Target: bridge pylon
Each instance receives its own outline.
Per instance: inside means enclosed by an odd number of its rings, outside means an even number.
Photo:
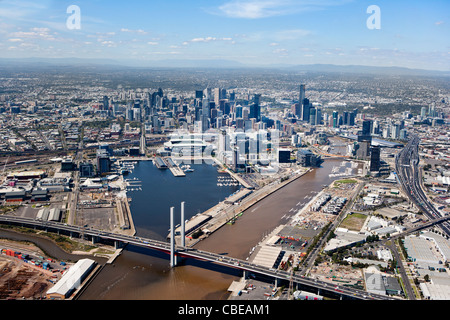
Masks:
[[[170,210],[170,263],[171,267],[175,267],[177,264],[177,259],[175,245],[175,229],[174,224],[175,226],[174,217],[174,207],[171,207]],[[182,202],[181,205],[181,246],[185,247],[185,225],[184,206],[185,202]]]

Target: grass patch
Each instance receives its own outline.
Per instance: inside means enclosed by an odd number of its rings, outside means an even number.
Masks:
[[[335,184],[346,184],[357,183],[357,180],[351,179],[343,179],[341,180],[335,181]]]
[[[366,219],[367,219],[367,215],[362,214],[358,213],[354,213],[351,215],[349,214],[342,222],[340,226],[341,228],[345,228],[351,230],[360,231]]]

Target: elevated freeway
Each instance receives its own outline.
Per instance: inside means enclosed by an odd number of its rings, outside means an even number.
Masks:
[[[438,211],[425,194],[422,188],[420,171],[418,167],[420,159],[418,153],[418,148],[420,140],[415,134],[401,152],[398,153],[395,160],[397,175],[398,180],[404,191],[410,199],[423,213],[428,219],[433,220],[439,219],[444,216]],[[439,224],[440,227],[449,238],[450,236],[450,226],[449,222],[445,221]]]
[[[284,271],[266,267],[238,259],[210,252],[195,249],[190,247],[176,246],[176,256],[181,257],[197,259],[241,270],[247,273],[257,274],[275,279],[277,281],[293,282],[302,287],[308,288],[310,290],[317,290],[318,294],[338,296],[342,299],[363,300],[398,300],[391,297],[371,293],[361,290],[333,284]],[[107,241],[115,243],[117,248],[125,244],[129,244],[160,251],[167,253],[171,253],[171,248],[170,243],[141,237],[118,234],[105,231],[53,222],[44,222],[28,218],[0,215],[0,223],[7,224],[11,224],[44,229],[51,232],[66,233],[76,236],[90,237],[94,241]]]

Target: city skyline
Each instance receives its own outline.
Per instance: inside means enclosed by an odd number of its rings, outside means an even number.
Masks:
[[[111,59],[125,63],[133,61],[143,65],[162,60],[227,60],[250,66],[327,64],[346,65],[389,66],[446,71],[450,70],[448,45],[444,40],[449,33],[448,23],[445,19],[450,5],[444,1],[435,1],[431,3],[398,1],[394,3],[383,1],[376,2],[343,0],[335,1],[318,1],[294,0],[277,1],[233,0],[184,2],[180,1],[154,1],[147,3],[136,1],[125,6],[117,1],[55,1],[49,0],[33,2],[0,1],[0,58],[56,58]],[[79,28],[72,29],[67,26],[74,12],[68,9],[73,4],[80,9]],[[371,29],[368,25],[374,13],[368,9],[372,4],[379,8],[379,29]]]

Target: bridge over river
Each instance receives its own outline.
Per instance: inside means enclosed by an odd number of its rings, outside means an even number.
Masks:
[[[338,296],[342,299],[367,300],[398,300],[391,297],[369,293],[365,291],[343,286],[337,286],[333,284],[306,277],[302,275],[296,275],[286,271],[270,268],[252,263],[247,261],[197,249],[175,245],[175,254],[177,258],[188,258],[197,259],[229,267],[242,270],[244,275],[255,274],[273,278],[277,282],[292,282],[310,290],[316,290],[318,294]],[[54,232],[62,234],[67,234],[73,237],[87,237],[94,242],[103,242],[114,243],[115,247],[119,248],[126,244],[130,244],[171,254],[171,243],[140,237],[108,232],[106,231],[54,222],[44,221],[40,221],[29,218],[0,215],[0,223],[17,225],[28,227],[43,229],[49,232]]]

